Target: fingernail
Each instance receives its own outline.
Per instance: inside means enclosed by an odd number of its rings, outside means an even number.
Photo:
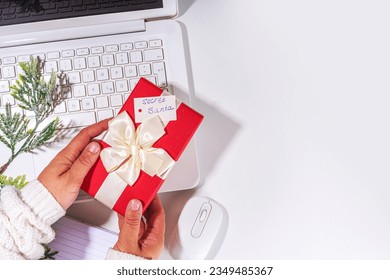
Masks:
[[[141,202],[138,200],[135,199],[131,200],[129,204],[129,208],[133,211],[137,211],[139,210],[141,206]]]
[[[100,145],[97,143],[90,143],[88,148],[89,152],[90,152],[94,154],[100,151]]]

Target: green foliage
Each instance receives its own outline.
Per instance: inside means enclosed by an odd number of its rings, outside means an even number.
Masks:
[[[12,186],[13,186],[18,189],[21,189],[29,183],[26,180],[26,175],[18,176],[15,178],[1,174],[0,175],[0,188],[1,188],[7,185]]]
[[[19,113],[19,109],[14,113],[10,104],[6,104],[6,108],[5,113],[0,113],[0,140],[12,152],[6,163],[0,166],[0,189],[7,185],[13,186],[18,189],[22,189],[27,183],[25,175],[14,178],[3,175],[7,168],[18,155],[22,153],[29,152],[46,144],[54,137],[59,127],[59,122],[58,118],[53,119],[44,127],[43,122],[53,113],[54,109],[64,98],[69,88],[63,82],[65,76],[59,76],[60,82],[58,85],[56,73],[52,72],[49,81],[44,81],[43,72],[44,63],[38,59],[31,57],[30,62],[19,64],[25,74],[20,74],[18,79],[14,85],[10,87],[12,95],[17,102],[19,107],[25,111],[30,111],[34,117],[29,118],[23,113]],[[45,253],[43,259],[54,259],[54,255],[59,252],[51,250],[47,244],[42,244],[45,248]]]
[[[32,151],[44,145],[54,137],[57,129],[59,128],[59,121],[57,118],[53,120],[41,129],[43,125],[43,121],[54,111],[55,106],[59,104],[64,98],[66,87],[57,83],[57,76],[52,72],[49,81],[45,81],[42,72],[44,64],[39,60],[32,57],[30,62],[20,63],[20,66],[25,73],[20,75],[15,85],[11,86],[11,94],[15,99],[21,109],[32,112],[34,117],[30,119],[23,114],[16,112],[12,112],[11,105],[6,104],[6,112],[0,114],[0,141],[6,145],[11,151],[11,155],[7,162],[0,169],[0,174],[3,173],[8,166],[19,154]]]
[[[52,113],[55,107],[61,99],[61,95],[59,91],[59,87],[56,82],[57,78],[54,72],[51,73],[50,79],[47,83],[42,75],[44,65],[41,61],[32,57],[30,62],[24,62],[20,63],[20,66],[24,72],[24,74],[20,74],[18,79],[15,85],[11,86],[11,94],[19,103],[19,107],[28,111],[34,112],[37,123],[40,123]]]
[[[0,114],[0,131],[3,133],[0,136],[0,141],[4,143],[14,154],[16,146],[20,141],[26,138],[32,133],[28,129],[29,119],[25,117],[19,113],[12,114],[11,108],[11,104],[6,104],[6,110],[5,114]]]
[[[52,250],[47,244],[43,244],[43,245],[45,249],[44,256],[39,260],[54,260],[55,258],[54,256],[59,253],[57,252],[59,251],[52,251]]]

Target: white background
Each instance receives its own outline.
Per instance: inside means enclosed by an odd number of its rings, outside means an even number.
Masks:
[[[167,207],[167,237],[169,235],[185,201],[193,195],[209,196],[225,206],[229,214],[229,224],[225,239],[216,259],[384,259],[390,258],[390,178],[390,135],[389,131],[390,109],[390,61],[389,18],[390,2],[383,0],[331,0],[325,1],[291,0],[179,0],[181,15],[177,20],[182,22],[188,41],[195,95],[193,106],[205,115],[205,120],[197,136],[201,169],[204,179],[202,186],[195,190],[161,195],[166,205],[174,196],[177,206]]]

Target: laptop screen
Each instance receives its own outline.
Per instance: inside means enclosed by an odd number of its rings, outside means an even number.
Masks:
[[[2,0],[0,3],[0,26],[13,25],[18,24],[60,19],[107,14],[161,8],[163,7],[163,0]]]

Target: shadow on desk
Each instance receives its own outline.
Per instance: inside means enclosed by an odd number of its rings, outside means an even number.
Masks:
[[[179,216],[185,204],[191,197],[196,195],[197,189],[205,185],[208,177],[213,171],[216,165],[240,129],[240,124],[230,116],[212,104],[197,97],[194,84],[192,72],[191,59],[189,51],[187,30],[184,24],[180,22],[183,35],[188,76],[190,94],[191,98],[191,106],[198,111],[205,117],[195,137],[197,147],[199,164],[200,177],[200,182],[197,188],[193,189],[178,191],[163,193],[159,194],[165,209],[167,219],[166,220],[166,236],[165,241],[167,245],[177,222]],[[190,3],[195,1],[186,1]]]
[[[166,217],[170,217],[166,221],[166,245],[168,243],[182,209],[190,197],[197,195],[197,189],[205,185],[207,178],[212,172],[221,157],[239,130],[240,129],[240,125],[228,115],[226,115],[217,108],[195,97],[196,98],[192,98],[192,104],[196,109],[198,111],[204,115],[204,120],[196,134],[196,141],[198,152],[199,166],[201,178],[201,181],[198,188],[187,190],[164,193],[159,194],[165,209]]]

